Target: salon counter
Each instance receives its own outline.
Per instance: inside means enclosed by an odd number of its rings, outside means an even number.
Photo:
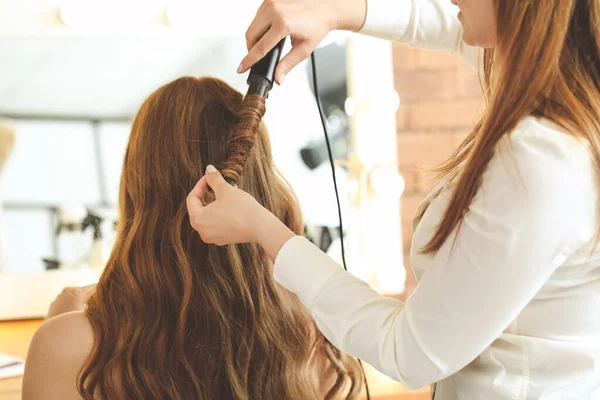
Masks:
[[[0,322],[0,352],[2,352],[25,358],[29,344],[37,327],[44,321],[41,320],[28,320],[24,321],[14,321]],[[429,390],[426,388],[416,391],[411,392],[404,388],[399,384],[380,374],[372,369],[368,366],[366,366],[371,396],[373,400],[429,400]],[[21,386],[22,378],[10,378],[8,379],[0,379],[0,400],[17,400],[21,399]]]
[[[44,321],[42,320],[26,320],[24,321],[12,321],[0,322],[0,352],[25,358],[29,344],[37,327]],[[21,399],[21,389],[22,377],[14,378],[0,379],[0,400],[17,400]]]

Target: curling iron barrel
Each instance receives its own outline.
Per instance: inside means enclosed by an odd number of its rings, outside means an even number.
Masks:
[[[252,95],[256,96],[257,95],[268,99],[269,92],[272,88],[275,80],[275,71],[282,54],[286,39],[284,38],[263,58],[256,63],[251,69],[247,81],[249,87],[246,96]],[[235,185],[236,181],[232,176],[225,176],[225,180],[231,185]]]

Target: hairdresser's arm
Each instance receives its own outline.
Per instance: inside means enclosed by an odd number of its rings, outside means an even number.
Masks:
[[[476,66],[477,48],[468,46],[462,41],[463,29],[457,18],[458,8],[448,0],[368,0],[368,8],[367,17],[364,25],[359,32],[367,35],[406,43],[412,46],[440,50],[460,55],[473,66]]]
[[[462,40],[462,28],[457,18],[457,8],[451,4],[449,0],[264,0],[246,34],[248,54],[241,62],[238,72],[243,73],[264,56],[284,37],[292,36],[292,50],[280,62],[275,73],[276,81],[281,84],[286,74],[298,64],[309,56],[328,33],[334,30],[358,31],[364,34],[407,43],[414,46],[443,50],[459,54],[474,65],[476,54],[475,49],[465,45]]]
[[[586,159],[584,152],[576,155],[573,149],[558,145],[539,132],[514,132],[512,143],[507,141],[502,144],[483,176],[482,185],[470,207],[458,235],[453,234],[431,260],[422,280],[406,306],[393,300],[383,298],[367,285],[344,271],[335,263],[302,238],[293,238],[284,245],[278,254],[274,272],[275,278],[284,286],[297,294],[306,307],[310,310],[323,334],[340,349],[363,359],[391,377],[414,389],[444,379],[465,367],[495,341],[531,300],[557,267],[582,244],[594,237],[595,198],[592,177],[576,158]]]
[[[203,236],[225,243],[228,239],[258,241],[272,257],[284,241],[277,255],[274,270],[276,280],[296,294],[313,316],[324,335],[338,348],[362,359],[409,388],[418,388],[445,378],[465,367],[495,340],[520,313],[559,265],[582,244],[594,236],[595,192],[592,175],[585,170],[586,153],[574,154],[573,144],[560,146],[538,132],[514,132],[512,142],[504,142],[482,177],[482,185],[470,207],[458,235],[453,234],[431,260],[428,270],[406,306],[395,300],[382,297],[365,283],[346,272],[329,257],[303,238],[292,235],[239,191],[226,185],[218,173],[209,174],[210,185],[218,187],[216,202],[196,212],[191,208],[192,220]],[[255,228],[262,217],[264,226]],[[226,200],[221,204],[220,195]]]

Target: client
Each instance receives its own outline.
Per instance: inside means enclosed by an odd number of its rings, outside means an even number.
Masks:
[[[259,246],[244,244],[221,247],[205,244],[191,227],[186,209],[186,196],[211,162],[300,235],[303,225],[298,205],[290,188],[278,174],[273,164],[268,134],[261,120],[265,111],[264,98],[249,96],[245,99],[228,85],[216,79],[184,77],[161,87],[144,102],[134,121],[122,172],[119,203],[120,211],[119,233],[108,264],[84,310],[63,314],[46,321],[35,334],[28,355],[23,387],[23,399],[204,399],[208,400],[247,399],[356,399],[362,388],[362,374],[358,361],[340,352],[324,339],[311,317],[295,296],[273,281],[270,262]]]

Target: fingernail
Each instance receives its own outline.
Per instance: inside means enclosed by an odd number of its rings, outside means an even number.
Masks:
[[[281,73],[279,76],[278,81],[280,85],[282,84],[284,80],[286,75],[285,73]]]
[[[244,67],[243,63],[241,63],[238,68],[237,71],[238,74],[242,73],[243,69],[244,71]]]
[[[212,165],[208,165],[206,169],[207,174],[208,173],[212,173],[217,172],[217,169]]]

